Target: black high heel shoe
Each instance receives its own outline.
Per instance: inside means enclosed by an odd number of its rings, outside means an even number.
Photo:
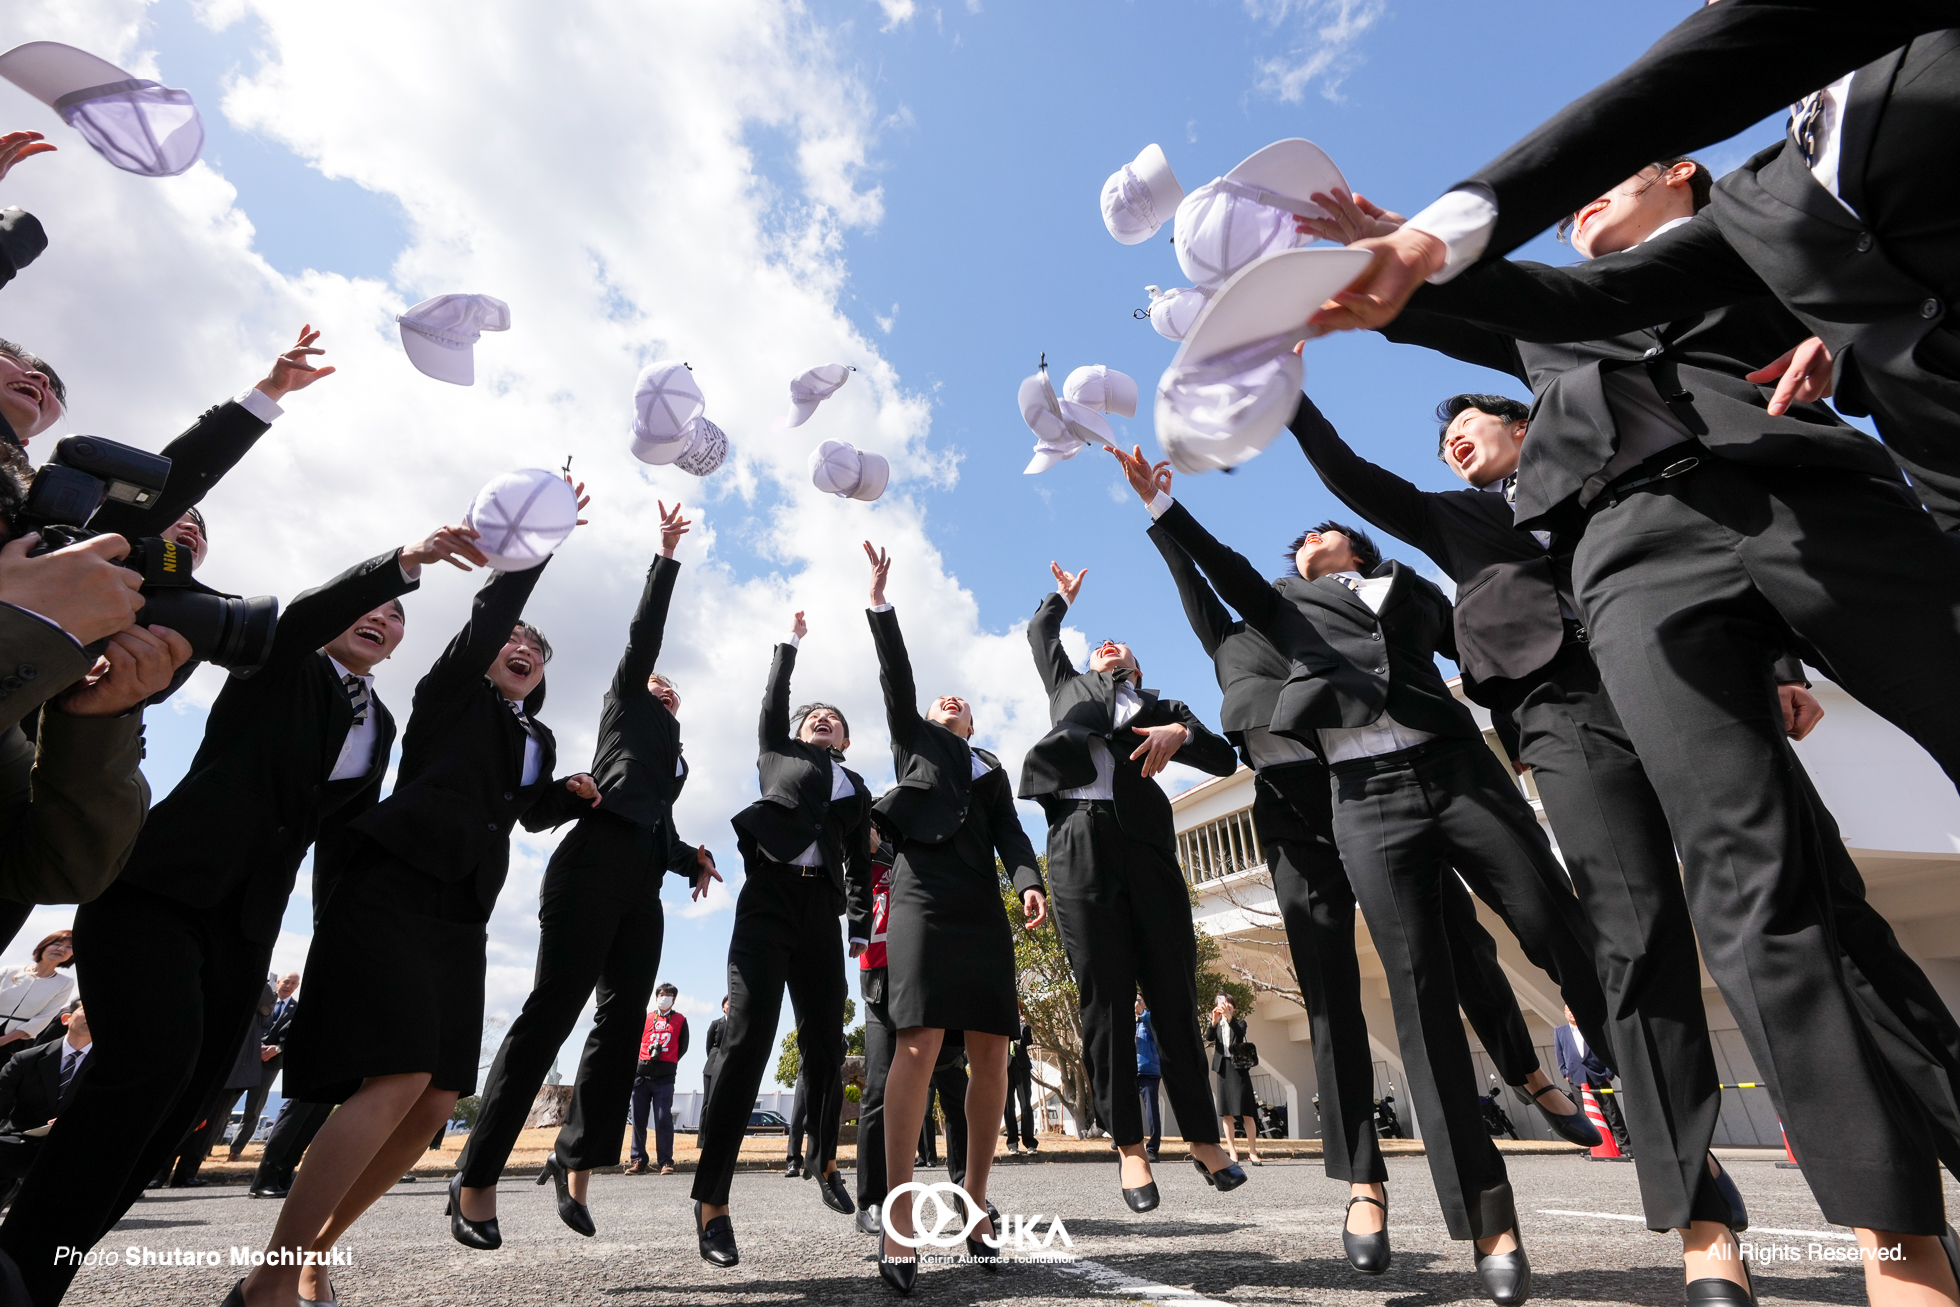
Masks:
[[[1371,1233],[1355,1233],[1346,1229],[1345,1216],[1342,1237],[1345,1254],[1352,1268],[1364,1275],[1376,1276],[1384,1273],[1389,1269],[1391,1253],[1386,1221],[1387,1207],[1386,1202],[1364,1195],[1357,1195],[1348,1200],[1347,1209],[1359,1202],[1371,1203],[1381,1208],[1383,1215],[1383,1230]]]
[[[1731,1218],[1728,1224],[1733,1232],[1746,1231],[1750,1222],[1743,1198],[1733,1180],[1719,1163],[1715,1162],[1717,1169],[1711,1178],[1730,1209]]]
[[[965,1241],[968,1260],[978,1263],[988,1274],[998,1274],[999,1268],[1000,1250],[985,1243],[983,1237],[968,1237]],[[990,1202],[988,1202],[990,1231],[998,1241],[999,1235],[999,1227]]]
[[[1599,1146],[1603,1141],[1598,1131],[1579,1104],[1575,1104],[1575,1111],[1569,1115],[1557,1113],[1548,1108],[1542,1100],[1544,1095],[1559,1091],[1557,1086],[1549,1083],[1533,1094],[1520,1086],[1513,1086],[1514,1092],[1522,1101],[1536,1109],[1554,1133],[1567,1142],[1590,1148]]]
[[[1245,1183],[1248,1177],[1241,1166],[1234,1162],[1215,1172],[1207,1168],[1199,1158],[1192,1156],[1191,1161],[1209,1185],[1221,1192],[1229,1191]]]
[[[563,1222],[581,1236],[591,1237],[597,1233],[587,1205],[573,1198],[569,1191],[568,1177],[562,1164],[554,1154],[547,1157],[535,1184],[542,1186],[549,1179],[555,1186],[557,1211]]]
[[[1121,1191],[1124,1201],[1132,1212],[1142,1213],[1154,1210],[1159,1204],[1160,1198],[1158,1188],[1154,1180],[1135,1188],[1122,1187]],[[1117,1155],[1119,1163],[1119,1187],[1121,1183],[1121,1165],[1122,1155],[1119,1150]]]
[[[728,1268],[739,1264],[740,1256],[732,1231],[732,1220],[725,1214],[702,1223],[702,1204],[696,1200],[693,1205],[694,1216],[697,1226],[697,1238],[700,1254],[704,1260],[720,1268]]]
[[[892,1290],[902,1296],[911,1296],[916,1284],[918,1263],[916,1252],[911,1259],[900,1260],[888,1256],[884,1250],[884,1242],[882,1236],[877,1261],[880,1278]]]
[[[1746,1259],[1740,1258],[1738,1249],[1738,1259],[1744,1272],[1746,1284],[1740,1285],[1722,1277],[1705,1277],[1687,1281],[1684,1290],[1684,1301],[1692,1307],[1702,1304],[1723,1304],[1729,1307],[1757,1307],[1753,1287],[1753,1278]]]
[[[493,1217],[483,1221],[473,1221],[463,1215],[461,1198],[462,1176],[460,1170],[453,1175],[449,1185],[449,1201],[445,1211],[449,1217],[452,1236],[458,1243],[480,1250],[494,1250],[500,1248],[502,1241],[497,1218]]]
[[[1521,1229],[1514,1226],[1511,1232],[1519,1245],[1509,1253],[1484,1253],[1473,1246],[1473,1263],[1487,1295],[1499,1307],[1517,1307],[1528,1300],[1531,1276],[1529,1261],[1522,1244]]]

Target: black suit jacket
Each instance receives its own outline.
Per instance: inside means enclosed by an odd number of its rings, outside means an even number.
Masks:
[[[1213,775],[1226,776],[1236,770],[1237,761],[1230,743],[1210,730],[1185,703],[1161,698],[1155,690],[1138,688],[1142,709],[1119,731],[1114,722],[1115,676],[1109,672],[1078,672],[1060,642],[1060,628],[1068,606],[1058,592],[1046,596],[1027,630],[1031,648],[1049,698],[1052,729],[1025,756],[1018,797],[1040,801],[1053,824],[1068,804],[1058,792],[1094,783],[1097,768],[1088,741],[1100,738],[1108,748],[1114,765],[1112,781],[1116,816],[1123,830],[1133,839],[1174,848],[1174,817],[1163,787],[1142,775],[1142,762],[1130,757],[1140,739],[1132,730],[1179,722],[1190,734],[1175,760]]]
[[[94,1055],[92,1049],[63,1095],[58,1091],[62,1056],[68,1047],[65,1037],[13,1054],[0,1068],[0,1123],[0,1131],[16,1133],[45,1125],[67,1107],[88,1070]]]
[[[1221,1040],[1218,1024],[1214,1023],[1207,1029],[1207,1040],[1212,1045],[1211,1066],[1213,1071],[1224,1074],[1234,1069],[1236,1065],[1231,1054]],[[1230,1039],[1230,1049],[1237,1050],[1245,1043],[1247,1024],[1243,1018],[1234,1017],[1229,1021]]]
[[[929,845],[952,843],[963,861],[977,867],[991,867],[997,851],[1018,895],[1044,887],[1034,848],[1017,815],[1012,789],[998,758],[918,713],[916,683],[895,610],[867,612],[878,655],[897,781],[873,806],[902,840]],[[971,759],[977,755],[989,769],[976,779],[972,775]]]
[[[526,732],[486,674],[507,641],[546,563],[526,570],[495,574],[476,594],[470,619],[416,687],[396,785],[390,796],[348,825],[411,865],[445,883],[473,878],[479,904],[487,916],[507,875],[510,835],[520,821],[530,830],[546,829],[587,807],[554,779],[555,745],[551,732],[534,716],[545,698],[542,680],[525,704],[542,753],[539,774],[530,786],[521,785]]]
[[[1247,766],[1255,765],[1244,747],[1247,730],[1269,728],[1280,692],[1292,671],[1291,663],[1264,634],[1232,615],[1205,578],[1194,559],[1161,523],[1153,523],[1148,533],[1169,567],[1187,618],[1203,649],[1213,660],[1216,678],[1223,695],[1220,719],[1221,733],[1239,750]]]
[[[706,1056],[704,1075],[709,1075],[718,1067],[722,1046],[726,1017],[717,1017],[710,1024],[705,1039],[704,1048]]]
[[[664,829],[669,852],[668,869],[691,881],[696,871],[693,848],[682,843],[672,829],[672,809],[687,779],[678,722],[647,687],[663,644],[665,622],[680,564],[671,558],[655,558],[629,628],[627,644],[603,703],[591,774],[603,794],[598,808],[650,829]]]
[[[1030,1074],[1032,1069],[1031,1048],[1035,1039],[1030,1024],[1024,1021],[1019,1024],[1018,1033],[1012,1042],[1009,1064],[1010,1072],[1014,1074]]]
[[[212,708],[202,742],[182,782],[153,809],[121,879],[198,908],[211,908],[244,884],[239,922],[247,937],[263,943],[275,939],[298,866],[330,817],[371,807],[379,793],[395,734],[394,719],[377,697],[372,701],[380,729],[372,764],[366,776],[338,782],[328,780],[353,719],[342,683],[321,647],[377,606],[418,586],[402,578],[397,551],[388,551],[295,598],[281,614],[268,664],[248,677],[231,676]]]
[[[871,799],[861,776],[845,767],[853,792],[849,799],[833,804],[830,751],[794,737],[790,729],[790,688],[797,648],[785,642],[776,646],[759,722],[758,774],[762,796],[731,819],[745,859],[756,849],[778,862],[789,863],[817,842],[841,913],[848,904],[854,936],[870,921],[871,887],[869,838]]]
[[[1560,605],[1562,597],[1576,614],[1579,606],[1572,596],[1570,544],[1554,536],[1551,549],[1514,524],[1512,508],[1501,493],[1469,488],[1444,492],[1426,491],[1355,454],[1308,397],[1304,397],[1289,426],[1328,490],[1372,525],[1420,549],[1458,584],[1452,627],[1467,694],[1488,706],[1493,682],[1526,680],[1556,658],[1570,637]],[[1527,448],[1540,437],[1534,426]]]
[[[110,499],[97,509],[87,525],[94,530],[120,533],[133,539],[160,535],[196,504],[244,457],[270,426],[230,399],[206,410],[190,427],[159,451],[171,460],[171,469],[162,493],[150,506],[140,508]]]
[[[1728,138],[1812,92],[1929,32],[1949,27],[1956,21],[1950,0],[1725,0],[1695,10],[1629,67],[1563,109],[1469,179],[1492,187],[1498,200],[1499,221],[1483,256],[1499,258],[1657,159],[1685,155]]]
[[[1378,616],[1360,597],[1332,576],[1310,581],[1296,575],[1268,583],[1246,558],[1217,541],[1178,503],[1159,519],[1159,524],[1190,553],[1223,598],[1288,657],[1293,667],[1276,703],[1270,729],[1320,750],[1319,729],[1371,725],[1386,713],[1405,726],[1446,737],[1475,738],[1481,735],[1467,709],[1452,696],[1433,660],[1436,652],[1457,660],[1450,603],[1434,585],[1393,559],[1383,565],[1393,582]]]

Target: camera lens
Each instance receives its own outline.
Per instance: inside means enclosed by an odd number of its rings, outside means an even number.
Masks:
[[[269,656],[277,624],[278,600],[270,595],[248,598],[163,587],[145,588],[145,604],[138,617],[144,625],[160,625],[179,632],[191,645],[193,659],[210,662],[235,673],[248,673],[262,667]]]

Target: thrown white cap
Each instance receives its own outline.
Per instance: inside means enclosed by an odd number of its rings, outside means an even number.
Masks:
[[[1225,175],[1192,191],[1177,208],[1173,246],[1185,274],[1198,286],[1217,287],[1259,257],[1313,243],[1317,237],[1296,231],[1295,216],[1328,217],[1328,213],[1310,199],[1312,193],[1347,187],[1340,170],[1318,145],[1295,137],[1261,148]]]
[[[1058,463],[1071,458],[1090,445],[1114,442],[1115,436],[1106,419],[1095,409],[1075,400],[1056,398],[1045,365],[1020,384],[1018,400],[1024,422],[1037,437],[1035,453],[1023,474],[1031,475],[1047,471]]]
[[[1153,328],[1162,336],[1173,341],[1183,340],[1215,292],[1211,287],[1178,287],[1166,292],[1155,286],[1146,286],[1150,299],[1148,315]]]
[[[867,502],[878,500],[888,485],[890,464],[883,456],[858,449],[846,442],[826,439],[811,455],[810,466],[813,484],[823,492]]]
[[[472,502],[465,521],[481,534],[477,544],[489,560],[491,568],[498,571],[523,571],[547,559],[574,531],[578,514],[577,495],[560,474],[541,469],[522,469],[500,475],[485,485]]]
[[[1086,365],[1073,370],[1064,382],[1063,400],[1078,403],[1099,413],[1111,413],[1128,418],[1135,416],[1138,397],[1138,384],[1128,375],[1102,365]]]
[[[36,41],[17,46],[0,55],[0,75],[51,107],[101,155],[120,169],[150,177],[173,176],[188,170],[199,159],[205,138],[201,118],[189,93],[135,77],[115,65],[74,47],[50,41]]]
[[[1132,163],[1127,164],[1109,177],[1102,191],[1101,206],[1106,228],[1120,242],[1129,246],[1151,239],[1172,218],[1185,194],[1175,176],[1161,147],[1154,143],[1144,148]]]
[[[417,369],[429,377],[460,385],[474,384],[473,347],[484,331],[502,331],[510,328],[510,310],[505,301],[483,294],[445,294],[426,300],[396,316],[406,354]]]
[[[658,457],[646,457],[642,460],[657,465],[669,463],[697,477],[705,477],[719,468],[726,459],[729,449],[729,441],[723,430],[703,415],[694,419],[680,439],[652,446]],[[635,453],[640,448],[636,442]]]
[[[1234,467],[1254,457],[1271,443],[1296,410],[1305,368],[1293,348],[1306,338],[1305,319],[1330,295],[1352,282],[1370,262],[1367,251],[1328,248],[1285,252],[1253,263],[1221,288],[1191,330],[1158,385],[1155,413],[1158,441],[1175,468],[1186,473]]]
[[[790,382],[791,412],[781,425],[788,428],[800,426],[812,416],[821,402],[827,399],[843,386],[853,370],[850,366],[842,364],[826,364],[808,370]]]
[[[680,361],[650,363],[637,375],[634,393],[635,418],[631,429],[633,454],[642,461],[661,466],[675,461],[685,452],[685,440],[693,423],[704,415],[705,400],[688,366]]]

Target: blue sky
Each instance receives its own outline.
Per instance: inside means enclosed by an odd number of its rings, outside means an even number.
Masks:
[[[836,307],[930,415],[911,492],[924,534],[990,634],[1008,633],[1050,588],[1048,561],[1091,569],[1075,625],[1135,644],[1155,685],[1213,715],[1218,697],[1209,665],[1184,627],[1160,560],[1143,536],[1148,520],[1105,456],[1089,452],[1039,478],[1021,475],[1032,444],[1013,403],[1016,386],[1044,351],[1059,378],[1082,363],[1103,363],[1137,377],[1146,397],[1141,420],[1115,420],[1119,435],[1154,451],[1147,396],[1174,349],[1133,316],[1147,283],[1182,284],[1167,238],[1125,248],[1107,237],[1096,206],[1102,179],[1151,141],[1161,143],[1188,190],[1270,141],[1298,134],[1320,143],[1370,198],[1410,213],[1635,55],[1692,8],[1679,0],[1582,7],[1521,0],[1471,5],[1430,0],[1078,0],[1070,4],[810,0],[788,41],[850,84],[867,149],[855,183],[880,192],[881,215],[831,227]],[[424,231],[399,195],[330,177],[291,141],[308,115],[327,121],[389,87],[335,86],[286,112],[284,134],[237,126],[223,108],[229,79],[261,73],[265,57],[295,59],[253,12],[214,31],[182,0],[155,0],[135,44],[203,106],[208,164],[236,189],[235,209],[252,223],[251,250],[295,283],[315,272],[388,284],[402,303],[430,292],[400,260]],[[1456,484],[1433,456],[1436,401],[1465,389],[1524,393],[1514,380],[1363,335],[1314,342],[1307,350],[1307,389],[1354,445],[1427,488]],[[1179,478],[1178,493],[1214,530],[1266,565],[1302,526],[1340,511],[1287,441],[1233,476]],[[786,500],[768,481],[712,500],[716,560],[734,582],[772,583],[793,569],[772,531]],[[766,191],[762,227],[792,232],[808,215],[798,122],[760,114],[741,135]],[[662,976],[678,982],[699,1014],[719,995],[730,912],[670,918]],[[148,772],[160,796],[181,772],[202,729],[201,711],[152,713]],[[584,213],[513,185],[510,204],[537,213],[520,232],[541,258],[583,239]],[[528,156],[570,148],[609,168],[604,143],[486,125],[486,152]],[[413,151],[426,124],[408,115],[369,140],[375,154]],[[760,689],[760,668],[705,664],[746,705]],[[1703,155],[1720,172],[1777,129],[1768,123]],[[597,701],[554,697],[552,719],[589,730]],[[595,665],[611,660],[622,610],[594,625]],[[730,721],[683,718],[689,732],[748,732],[747,708]],[[658,205],[694,202],[655,176],[634,179]],[[699,825],[733,871],[724,811]],[[1272,69],[1319,67],[1286,99]],[[1572,252],[1540,238],[1523,255],[1564,263]],[[740,325],[760,347],[786,326],[761,319]],[[514,879],[505,907],[520,927],[527,890]],[[58,125],[36,122],[69,152],[86,148]],[[664,130],[629,119],[605,124],[612,133]],[[483,77],[522,80],[519,58]],[[304,904],[297,899],[287,929],[307,934]],[[834,535],[836,550],[855,551],[855,528]],[[698,1053],[682,1071],[683,1088],[698,1079]],[[218,528],[217,550],[247,547]],[[576,30],[583,6],[566,6],[566,28]],[[766,432],[730,429],[760,445]]]

